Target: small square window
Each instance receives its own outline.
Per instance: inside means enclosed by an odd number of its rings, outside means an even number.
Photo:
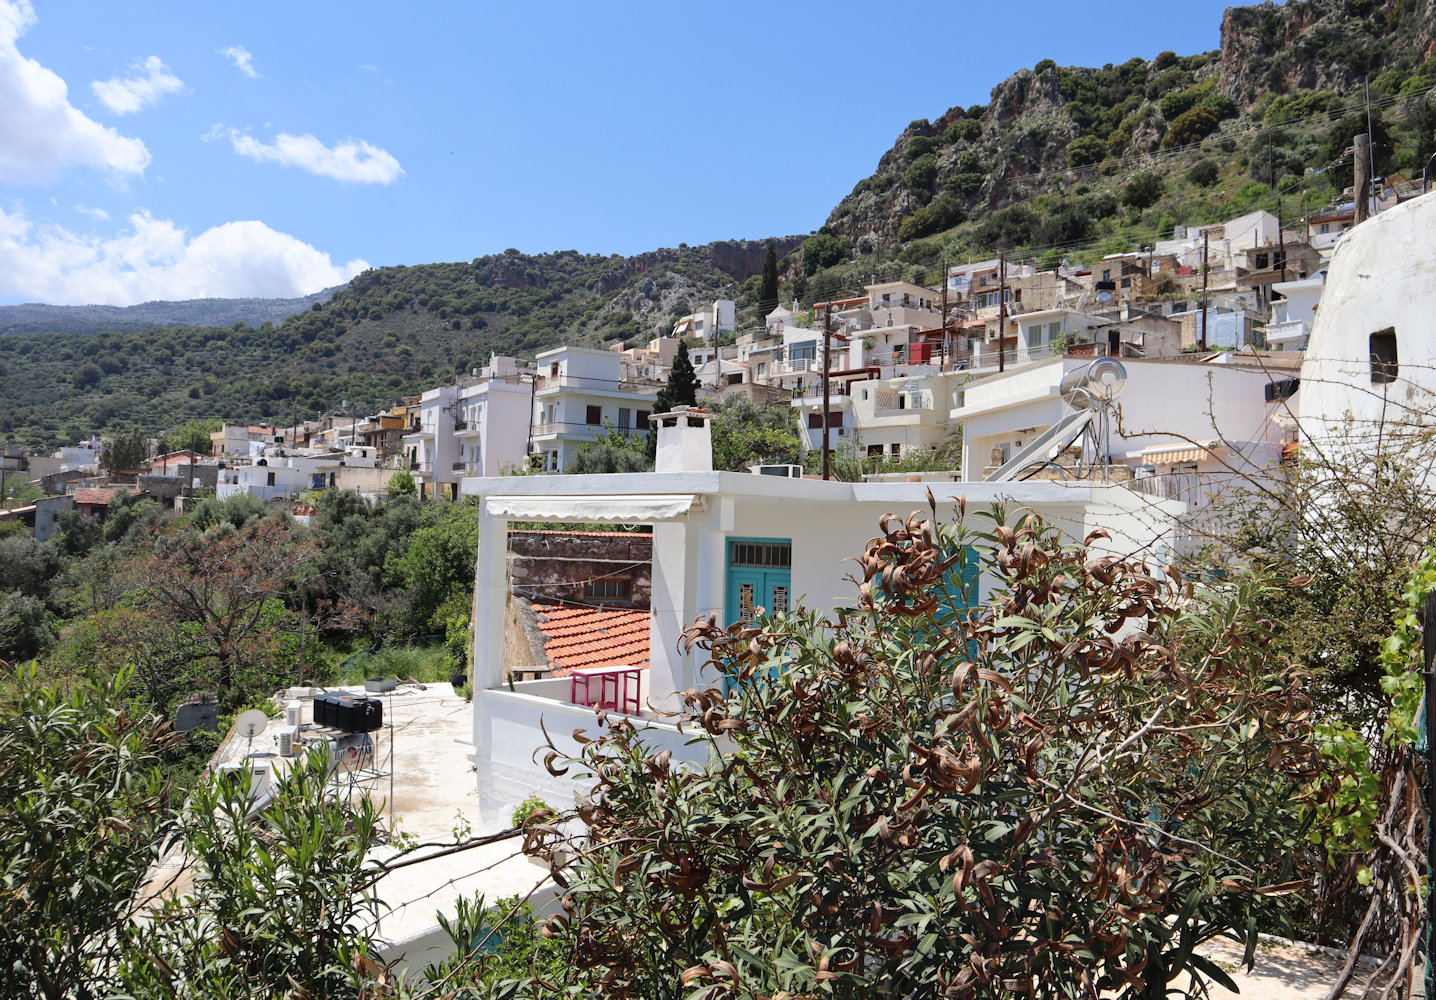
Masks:
[[[586,423],[589,425],[598,425],[602,423],[601,414],[601,406],[588,405],[586,408]]]
[[[1369,336],[1369,344],[1372,384],[1387,384],[1395,381],[1398,373],[1398,349],[1394,327],[1373,333]]]

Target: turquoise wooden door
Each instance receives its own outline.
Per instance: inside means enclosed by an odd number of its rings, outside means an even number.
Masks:
[[[791,541],[787,539],[729,539],[727,550],[725,624],[752,623],[761,613],[778,614],[789,611],[791,596]],[[734,680],[726,675],[721,682],[724,695],[732,693]]]
[[[791,541],[786,539],[729,539],[728,544],[728,558],[726,576],[725,625],[752,621],[760,609],[769,614],[785,613],[789,608],[791,595]]]

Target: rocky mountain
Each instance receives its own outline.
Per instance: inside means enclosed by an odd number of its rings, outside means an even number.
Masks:
[[[937,119],[912,121],[878,163],[877,169],[835,207],[824,230],[849,245],[855,256],[891,254],[910,241],[949,231],[1008,206],[1081,186],[1119,191],[1134,173],[1148,169],[1176,175],[1204,156],[1230,160],[1239,147],[1223,141],[1271,122],[1299,129],[1302,122],[1335,112],[1369,80],[1374,98],[1422,95],[1436,83],[1436,0],[1297,0],[1228,9],[1223,17],[1221,50],[1181,57],[1171,52],[1095,68],[1060,66],[1046,59],[994,86],[989,104],[951,108]],[[973,250],[984,241],[966,241]],[[1274,186],[1281,172],[1265,181]]]

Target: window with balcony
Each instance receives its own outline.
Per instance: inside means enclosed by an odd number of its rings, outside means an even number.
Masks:
[[[649,423],[650,411],[644,410],[638,410],[636,417],[636,427],[641,430],[648,429]]]
[[[631,425],[631,421],[632,411],[627,408],[618,408],[618,421],[617,426],[621,429],[628,429]]]
[[[588,405],[586,408],[586,424],[594,426],[602,424],[601,406],[593,405]]]
[[[807,342],[791,344],[788,351],[788,357],[791,362],[797,362],[805,360],[816,360],[817,346],[816,341]]]

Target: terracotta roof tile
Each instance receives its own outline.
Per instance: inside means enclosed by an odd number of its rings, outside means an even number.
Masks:
[[[573,669],[615,665],[648,666],[650,649],[649,636],[649,611],[640,609],[608,608],[534,604],[539,626],[546,639],[545,652],[553,662],[555,675],[565,675]]]
[[[82,488],[75,491],[75,503],[80,504],[87,504],[109,506],[117,490],[112,488]]]

